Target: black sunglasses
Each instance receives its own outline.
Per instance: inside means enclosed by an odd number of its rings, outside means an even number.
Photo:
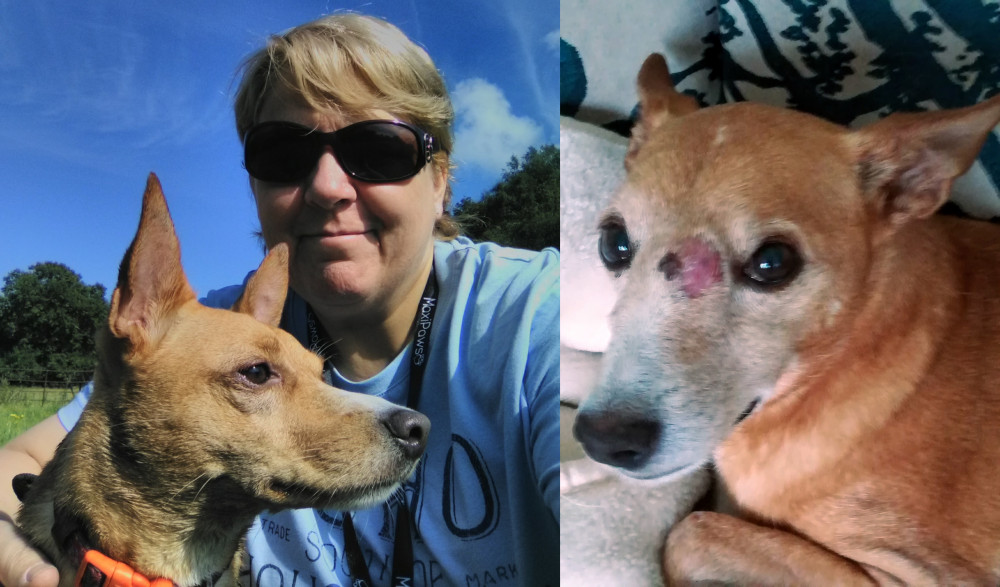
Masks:
[[[431,158],[437,147],[433,136],[407,123],[393,120],[370,120],[356,123],[328,133],[318,131],[313,128],[286,121],[270,121],[257,124],[247,132],[244,143],[244,166],[250,175],[262,181],[289,183],[300,181],[311,173],[327,146],[331,147],[334,155],[342,169],[350,176],[363,181],[374,183],[396,182],[415,176]]]

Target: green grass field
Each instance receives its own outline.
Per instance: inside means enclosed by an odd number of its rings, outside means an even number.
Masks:
[[[62,397],[57,393],[50,393],[52,399],[44,402],[33,399],[30,391],[0,388],[0,447],[10,440],[40,421],[53,414],[68,401],[68,397]]]

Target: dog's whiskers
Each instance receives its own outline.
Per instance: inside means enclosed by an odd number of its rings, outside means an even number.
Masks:
[[[171,500],[175,501],[189,488],[194,486],[202,477],[206,478],[204,482],[192,498],[192,502],[197,498],[211,480],[209,473],[201,473],[182,486],[171,496]]]
[[[201,493],[212,479],[211,477],[206,474],[205,475],[201,475],[206,477],[205,481],[197,491],[192,499],[192,502],[196,500]]]
[[[330,352],[335,349],[335,342],[331,341],[326,341],[321,344],[315,344],[311,346],[310,350],[324,358],[326,360],[328,360],[335,356],[335,352]]]

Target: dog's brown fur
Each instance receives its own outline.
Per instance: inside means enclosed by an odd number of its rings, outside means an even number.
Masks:
[[[661,433],[651,458],[631,473],[647,478],[700,466],[711,456],[738,509],[735,516],[712,512],[694,512],[671,530],[664,552],[665,575],[675,585],[701,581],[769,585],[809,584],[997,585],[1000,580],[1000,279],[1000,226],[931,214],[947,200],[953,180],[970,167],[990,130],[1000,121],[1000,97],[960,110],[893,116],[854,132],[800,113],[750,103],[700,109],[672,88],[663,57],[653,55],[638,74],[642,113],[627,156],[628,178],[607,216],[627,227],[636,254],[623,276],[602,383],[583,407],[596,429],[615,429],[621,411],[656,413]],[[740,272],[760,242],[775,237],[799,249],[804,263],[798,276],[772,289],[752,287]],[[720,272],[686,277],[680,243],[693,238],[718,253]],[[756,399],[760,406],[738,424],[740,413]]]
[[[178,243],[158,181],[150,175],[138,233],[123,262],[106,330],[100,336],[93,394],[80,419],[28,492],[17,520],[28,538],[59,566],[62,586],[70,585],[77,571],[53,536],[54,516],[73,521],[93,547],[151,578],[166,577],[181,586],[196,585],[227,568],[224,583],[235,582],[238,545],[255,515],[262,511],[315,506],[343,509],[366,507],[384,499],[413,471],[430,427],[425,417],[381,400],[333,389],[322,382],[322,360],[278,327],[288,285],[288,249],[282,243],[271,250],[232,311],[206,308],[198,303],[181,269]]]

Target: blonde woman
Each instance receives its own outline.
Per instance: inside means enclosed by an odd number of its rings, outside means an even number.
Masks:
[[[262,515],[248,532],[245,585],[374,585],[491,584],[555,585],[558,581],[558,254],[550,249],[537,254],[464,240],[448,215],[453,110],[442,78],[427,54],[390,23],[358,14],[335,14],[298,27],[274,38],[246,62],[235,105],[236,123],[266,245],[287,242],[291,248],[291,290],[282,326],[327,358],[325,377],[335,386],[413,406],[432,419],[428,448],[415,476],[384,505],[358,512],[299,510]],[[0,451],[0,476],[39,471],[78,416],[90,392],[86,388],[74,402]],[[15,536],[11,523],[0,514],[0,582],[12,587],[32,573],[35,585],[55,585],[55,572]],[[237,298],[241,285],[211,292],[203,302],[225,308]],[[3,487],[0,508],[12,516],[16,503]]]

